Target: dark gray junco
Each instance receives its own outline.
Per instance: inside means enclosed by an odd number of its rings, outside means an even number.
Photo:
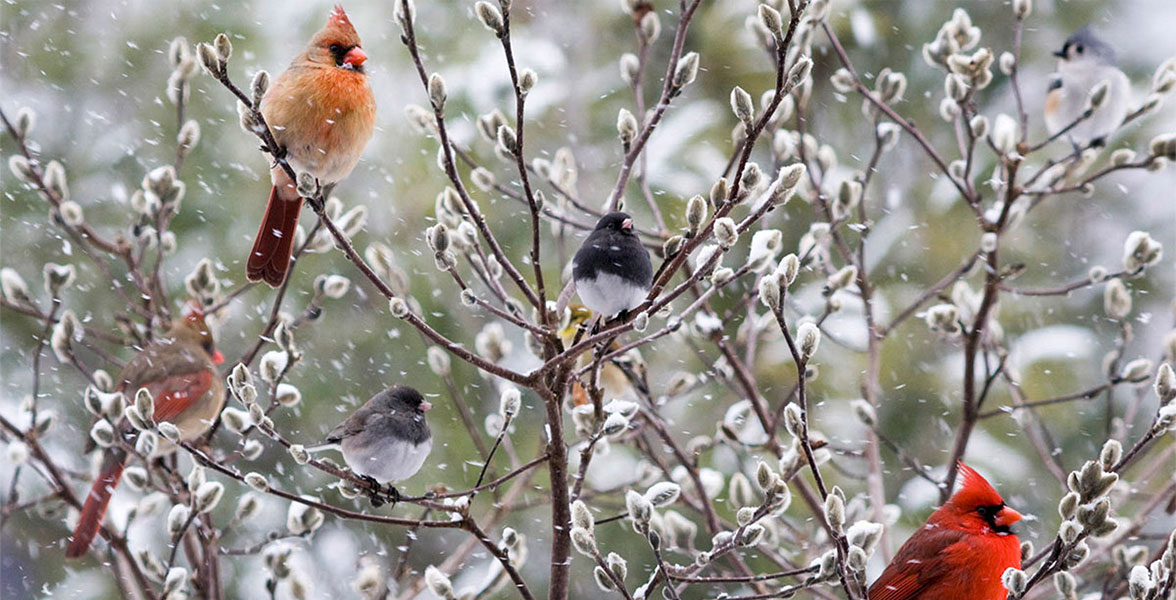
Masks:
[[[649,255],[634,231],[632,218],[624,212],[614,212],[604,215],[575,255],[573,261],[573,282],[583,304],[604,320],[635,308],[643,303],[652,285],[653,269]]]
[[[378,492],[380,485],[403,480],[413,476],[421,467],[432,449],[432,437],[424,414],[432,407],[417,390],[410,387],[396,385],[375,395],[327,435],[325,443],[313,449],[339,448],[347,465],[357,474],[373,483],[372,503],[377,506],[384,503]],[[399,497],[399,492],[389,484],[388,493],[395,502]]]
[[[1050,133],[1055,134],[1071,124],[1087,110],[1093,89],[1105,82],[1108,87],[1099,105],[1089,117],[1067,133],[1077,142],[1093,142],[1098,146],[1121,125],[1127,114],[1131,98],[1131,85],[1126,75],[1117,67],[1115,53],[1111,47],[1097,37],[1089,27],[1083,27],[1068,38],[1061,49],[1053,53],[1058,59],[1057,70],[1052,77],[1044,108],[1045,123]]]

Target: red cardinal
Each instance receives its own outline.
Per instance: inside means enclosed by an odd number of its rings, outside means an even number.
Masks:
[[[153,341],[129,362],[120,374],[118,390],[132,398],[139,388],[149,389],[154,400],[154,422],[169,421],[180,429],[182,440],[189,441],[203,434],[219,413],[225,401],[224,384],[215,367],[225,359],[215,348],[212,336],[199,309],[190,307],[182,319],[174,323],[165,336]],[[78,523],[66,552],[66,557],[75,558],[85,554],[97,534],[113,492],[119,481],[127,460],[127,453],[116,445],[105,449],[101,471],[85,500]],[[121,431],[130,432],[129,425],[124,425]]]
[[[882,574],[869,589],[868,600],[1005,600],[1008,594],[1000,579],[1007,568],[1021,568],[1020,541],[1009,527],[1022,519],[1022,515],[1006,505],[1001,497],[985,479],[970,467],[959,463],[962,485],[949,501],[931,515],[924,526],[906,541]]]
[[[342,8],[336,5],[323,29],[316,33],[307,47],[273,83],[261,100],[261,111],[286,159],[297,174],[305,172],[315,177],[321,186],[328,187],[343,179],[353,170],[373,132],[375,119],[375,101],[363,65],[367,58],[358,35]],[[286,275],[302,202],[295,185],[281,166],[271,168],[272,188],[265,213],[247,263],[247,278],[252,281],[262,280],[274,287],[281,285]]]

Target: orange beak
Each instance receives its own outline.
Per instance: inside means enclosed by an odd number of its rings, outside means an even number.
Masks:
[[[361,66],[367,59],[366,53],[360,47],[356,46],[347,52],[342,63],[356,67]]]
[[[1023,515],[1017,511],[1011,508],[1006,506],[996,515],[994,521],[997,526],[1004,527],[1009,526],[1023,519]]]
[[[225,360],[224,355],[218,350],[214,350],[211,358],[214,364],[218,365],[222,364]]]

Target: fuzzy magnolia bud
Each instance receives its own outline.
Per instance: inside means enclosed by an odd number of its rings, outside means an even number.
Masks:
[[[486,1],[480,1],[475,4],[475,14],[484,27],[496,35],[500,37],[504,34],[505,30],[504,20],[502,14],[497,7]]]
[[[681,489],[678,484],[670,482],[659,482],[648,489],[644,495],[645,499],[655,507],[663,507],[672,504],[680,495]]]
[[[636,526],[643,529],[648,526],[652,513],[652,503],[642,495],[630,489],[626,494],[625,501],[629,518],[632,519]]]
[[[758,11],[758,15],[761,23],[764,27],[773,37],[778,42],[782,40],[784,36],[783,27],[783,19],[779,11],[766,4],[760,4]]]
[[[517,387],[511,386],[505,386],[501,393],[500,398],[499,414],[506,418],[512,417],[518,413],[521,405],[521,394]]]
[[[824,509],[824,514],[826,522],[835,533],[841,534],[845,523],[845,505],[844,500],[839,494],[830,494],[825,498]]]
[[[730,95],[730,102],[732,110],[736,117],[746,125],[750,126],[751,122],[754,117],[754,105],[750,94],[737,85],[732,91]]]
[[[733,219],[727,217],[723,217],[715,220],[713,229],[716,240],[723,249],[732,247],[737,242],[739,235],[737,227]]]
[[[1152,366],[1152,362],[1144,358],[1140,358],[1132,361],[1125,365],[1120,375],[1121,379],[1128,382],[1135,383],[1139,383],[1144,381],[1150,377]]]
[[[586,556],[592,557],[597,553],[594,533],[584,528],[574,527],[571,531],[571,540],[573,545],[577,551]]]
[[[447,87],[444,78],[438,73],[433,73],[428,77],[427,84],[427,90],[431,105],[437,111],[443,110],[447,97]]]
[[[1024,593],[1028,582],[1028,579],[1024,571],[1014,568],[1008,568],[1003,574],[1001,580],[1006,589],[1013,595],[1019,596]]]
[[[821,333],[818,327],[812,323],[804,323],[799,327],[797,336],[801,358],[805,361],[809,360],[818,348],[821,340]]]
[[[638,124],[636,118],[629,110],[623,108],[618,111],[616,127],[620,141],[625,148],[628,148],[636,136],[638,131]]]
[[[210,481],[206,481],[198,487],[195,493],[194,505],[197,511],[201,513],[205,513],[209,512],[215,508],[223,496],[224,492],[224,486],[220,482]]]
[[[1005,154],[1012,152],[1015,148],[1018,132],[1018,126],[1016,121],[1008,115],[1002,113],[997,116],[994,123],[992,131],[992,142],[997,150]]]
[[[773,185],[771,192],[771,198],[774,203],[785,203],[792,197],[806,172],[806,166],[802,163],[794,163],[781,169]]]
[[[244,477],[244,482],[256,491],[265,493],[270,489],[269,486],[268,481],[264,475],[256,472],[249,472]]]
[[[1162,258],[1163,248],[1161,244],[1153,239],[1146,231],[1134,231],[1128,236],[1124,246],[1123,264],[1126,271],[1133,272],[1155,264]]]
[[[689,52],[680,58],[675,68],[672,80],[673,87],[681,88],[693,83],[698,73],[699,67],[699,55],[695,52]]]
[[[1106,285],[1104,291],[1104,308],[1107,315],[1114,319],[1123,319],[1131,312],[1132,306],[1132,297],[1121,280],[1116,278],[1109,281]]]
[[[452,584],[448,576],[439,569],[430,564],[426,569],[425,574],[425,581],[427,586],[432,593],[441,598],[448,600],[456,597],[454,591]]]
[[[1176,373],[1168,363],[1162,363],[1157,371],[1154,387],[1155,392],[1160,399],[1162,404],[1166,404],[1176,399]]]

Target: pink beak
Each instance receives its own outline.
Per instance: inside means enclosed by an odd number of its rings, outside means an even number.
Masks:
[[[362,65],[367,59],[366,53],[360,47],[356,46],[347,52],[342,63],[357,67]]]
[[[420,410],[423,412],[427,412],[432,408],[432,404],[427,401],[423,401],[419,406]]]
[[[633,222],[631,218],[629,219],[625,219],[622,223],[621,227],[623,231],[628,232],[632,231],[633,227]]]

